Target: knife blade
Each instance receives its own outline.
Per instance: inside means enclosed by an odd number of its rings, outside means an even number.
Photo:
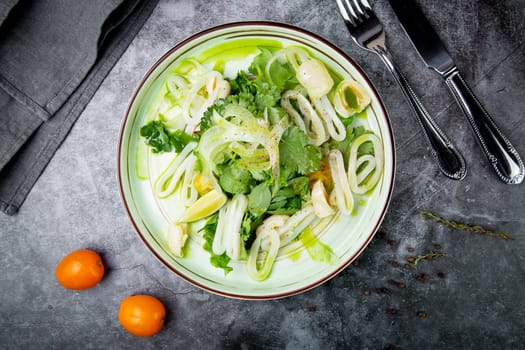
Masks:
[[[443,74],[455,67],[454,61],[445,47],[437,34],[422,12],[412,1],[402,0],[389,0],[389,1],[405,32],[418,53],[428,67],[437,71],[438,73]]]
[[[507,138],[501,131],[460,74],[452,58],[436,32],[413,0],[388,0],[410,41],[427,66],[435,70],[445,81],[448,87],[467,118],[481,148],[500,180],[508,184],[518,184],[522,182],[525,174],[525,170],[523,162],[517,151]]]

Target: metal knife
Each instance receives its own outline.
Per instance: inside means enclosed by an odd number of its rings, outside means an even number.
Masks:
[[[483,151],[499,178],[507,184],[518,184],[522,182],[524,177],[524,165],[517,151],[503,134],[462,77],[446,48],[422,12],[412,0],[389,0],[392,7],[410,41],[428,67],[433,69],[442,76],[468,120]]]

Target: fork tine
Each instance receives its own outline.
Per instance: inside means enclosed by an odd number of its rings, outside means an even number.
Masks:
[[[367,0],[359,0],[367,15],[371,17],[374,17],[375,15],[372,8],[368,2]]]
[[[350,22],[353,27],[354,25],[354,27],[358,25],[358,18],[354,11],[349,2],[349,0],[337,0],[337,3],[339,7],[344,19]]]
[[[336,0],[340,12],[343,17],[344,20],[350,22],[355,28],[356,24],[353,18],[349,15],[348,11],[343,3],[343,0]]]
[[[355,25],[359,24],[361,21],[359,16],[356,12],[351,2],[351,0],[344,0],[344,2],[347,8],[351,15],[354,19]]]
[[[361,8],[360,1],[358,0],[353,0],[355,11],[358,13],[363,17],[368,18],[368,16]],[[363,6],[364,8],[364,5]]]

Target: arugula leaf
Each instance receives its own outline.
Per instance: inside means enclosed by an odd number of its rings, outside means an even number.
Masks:
[[[181,152],[187,144],[195,140],[196,139],[180,130],[176,130],[170,133],[166,126],[162,121],[154,120],[141,127],[140,131],[140,135],[146,139],[146,144],[153,148],[153,153],[170,152],[174,148],[177,153]]]
[[[276,85],[270,85],[269,83],[259,80],[256,81],[257,87],[257,92],[255,96],[255,102],[257,107],[260,111],[264,111],[264,109],[276,106],[281,96],[281,92]]]
[[[248,208],[251,213],[256,216],[261,216],[268,208],[272,199],[269,185],[265,183],[261,183],[253,188],[248,197]]]
[[[220,255],[214,254],[212,248],[214,238],[217,226],[218,214],[213,214],[207,221],[204,227],[199,231],[203,233],[203,237],[205,240],[203,247],[203,249],[211,254],[210,258],[210,262],[212,266],[223,269],[225,274],[226,275],[234,269],[228,265],[230,258],[224,253]]]
[[[320,149],[312,145],[308,145],[308,136],[296,126],[291,126],[283,135],[280,141],[279,147],[280,163],[282,173],[287,175],[288,177],[292,174],[297,173],[304,175],[314,172],[320,169],[321,153]]]

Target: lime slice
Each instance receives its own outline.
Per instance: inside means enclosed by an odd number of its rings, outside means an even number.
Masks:
[[[214,213],[222,207],[226,203],[227,199],[225,194],[216,190],[212,190],[201,197],[190,207],[185,212],[179,222],[192,222],[206,217]]]

